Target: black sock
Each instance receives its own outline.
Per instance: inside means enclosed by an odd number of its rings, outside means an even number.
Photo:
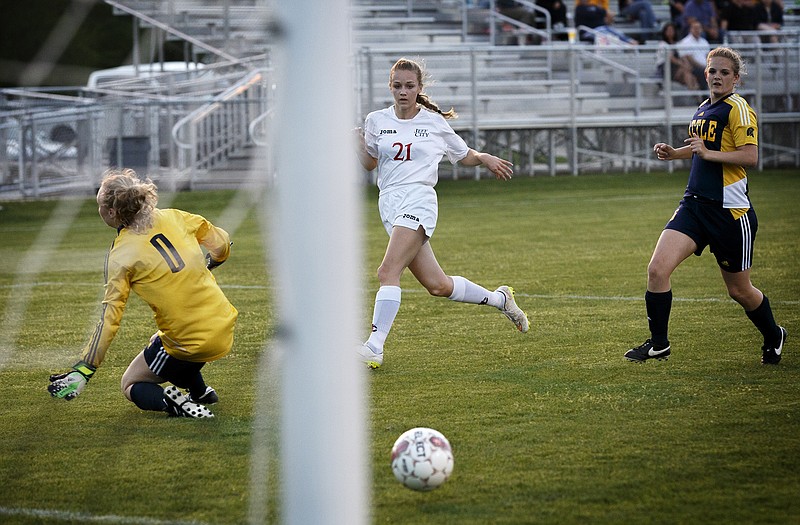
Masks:
[[[164,411],[166,408],[166,403],[164,399],[164,390],[159,384],[141,382],[133,384],[130,390],[130,396],[133,403],[142,410],[155,411]]]
[[[764,345],[770,348],[776,348],[780,344],[781,332],[774,319],[768,298],[764,294],[762,303],[754,310],[750,311],[745,311],[748,317],[764,337]]]
[[[202,374],[198,371],[196,375],[192,376],[187,387],[189,391],[191,397],[196,400],[203,396],[205,393],[207,386],[203,378]]]
[[[668,333],[668,324],[671,310],[672,298],[672,290],[665,292],[654,292],[646,291],[645,298],[647,315],[651,334],[651,340],[654,345],[663,348],[669,346]]]

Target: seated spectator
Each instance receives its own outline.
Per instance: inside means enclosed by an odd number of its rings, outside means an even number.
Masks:
[[[623,42],[636,45],[637,41],[629,37],[622,32],[612,27],[613,19],[613,15],[603,8],[591,3],[591,0],[578,0],[575,8],[574,21],[576,29],[583,25],[598,32],[607,34]],[[578,37],[580,41],[591,43],[595,43],[595,37],[593,33],[583,30],[579,30]]]
[[[630,20],[638,20],[642,30],[640,42],[653,37],[653,34],[657,32],[657,20],[651,4],[650,0],[619,0],[619,4],[620,14]]]
[[[683,13],[683,29],[688,31],[691,25],[690,20],[694,19],[700,22],[704,38],[710,42],[721,42],[721,36],[719,30],[719,23],[714,4],[709,0],[686,0]]]
[[[563,29],[567,24],[567,8],[562,0],[537,0],[535,4],[547,10],[550,15],[551,21],[551,27],[554,29]]]
[[[691,20],[689,24],[689,33],[675,45],[681,57],[686,57],[691,64],[693,73],[698,82],[699,87],[704,90],[708,88],[705,78],[706,57],[710,51],[711,47],[709,43],[702,35],[702,24],[697,20]]]
[[[670,47],[676,45],[677,29],[675,23],[669,22],[662,27],[661,38],[659,43],[656,58],[656,69],[660,78],[664,78],[665,63],[669,60],[671,72],[671,79],[684,85],[691,90],[699,90],[699,85],[697,79],[693,71],[693,65],[687,57],[681,57],[677,49]]]
[[[756,20],[755,9],[751,0],[730,0],[724,9],[720,12],[720,29],[724,35],[731,31],[735,32],[746,31],[752,31],[756,29]],[[728,39],[732,42],[741,43],[752,43],[751,39],[746,36],[736,35]]]
[[[534,27],[536,23],[536,14],[534,10],[513,0],[496,0],[495,5],[500,14],[518,21],[530,27]],[[539,43],[539,39],[532,34],[528,34],[523,43],[531,44],[535,44]]]
[[[775,0],[762,0],[754,7],[756,22],[756,28],[761,31],[768,31],[776,33],[780,30],[783,25],[783,8],[780,2]],[[774,43],[778,43],[779,39],[777,34],[771,34],[763,40]]]
[[[596,6],[600,7],[606,11],[608,12],[609,10],[609,0],[590,0],[589,3]]]
[[[676,25],[676,38],[683,36],[680,32],[682,22],[682,18],[685,5],[685,0],[669,0],[669,4],[671,21]]]
[[[499,13],[519,21],[532,27],[535,25],[535,12],[524,5],[519,3],[514,0],[496,0],[495,5]]]

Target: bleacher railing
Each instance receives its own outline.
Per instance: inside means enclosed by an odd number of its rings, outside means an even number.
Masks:
[[[209,103],[193,111],[177,122],[172,130],[172,137],[178,151],[177,166],[178,176],[192,181],[200,171],[207,171],[242,149],[251,142],[249,132],[251,122],[266,110],[267,96],[266,75],[265,71],[256,71],[248,75],[235,85],[216,97]]]
[[[461,116],[451,124],[471,145],[513,158],[519,175],[570,173],[640,169],[672,170],[676,163],[658,163],[652,156],[652,143],[661,139],[681,143],[696,105],[707,96],[707,91],[690,91],[672,81],[668,63],[662,76],[656,75],[657,46],[596,46],[566,43],[536,46],[440,45],[424,47],[413,56],[424,61],[435,82],[425,89],[444,109],[454,106]],[[170,186],[213,173],[231,157],[251,145],[268,145],[268,112],[274,108],[272,72],[259,70],[239,76],[239,82],[214,97],[183,94],[172,96],[130,92],[123,96],[77,96],[21,90],[4,90],[0,102],[0,193],[36,197],[67,191],[91,190],[105,167],[116,165],[135,165],[141,172]],[[735,44],[748,62],[748,72],[738,90],[758,112],[760,132],[760,166],[800,166],[800,41],[790,42]],[[389,68],[399,56],[409,56],[408,48],[363,47],[354,55],[356,103],[352,124],[359,125],[368,112],[392,104],[388,83]],[[456,170],[444,165],[441,176],[459,176]]]

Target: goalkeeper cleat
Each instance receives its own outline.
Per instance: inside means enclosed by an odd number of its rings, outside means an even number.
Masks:
[[[518,307],[515,301],[514,292],[513,288],[504,285],[499,287],[494,291],[501,293],[505,298],[504,304],[500,309],[505,316],[514,323],[516,327],[520,332],[525,333],[529,330],[529,321],[524,311]]]
[[[358,347],[358,354],[361,360],[366,364],[369,369],[377,369],[383,364],[383,352],[377,352],[366,342]]]
[[[164,391],[164,399],[166,403],[166,411],[170,417],[208,418],[214,417],[213,413],[206,407],[197,403],[190,401],[176,386],[169,386]]]
[[[663,360],[667,360],[671,353],[671,348],[668,344],[666,347],[657,346],[648,338],[643,344],[629,350],[624,354],[624,358],[629,361],[641,363],[649,359]]]
[[[219,398],[215,390],[211,386],[206,386],[206,390],[198,399],[194,399],[190,394],[189,401],[200,404],[205,405],[213,404],[218,402]]]
[[[788,334],[787,330],[783,327],[779,326],[779,328],[781,335],[778,346],[774,348],[768,348],[765,344],[762,348],[762,356],[761,360],[762,364],[768,364],[777,365],[781,361],[782,355],[782,350]]]

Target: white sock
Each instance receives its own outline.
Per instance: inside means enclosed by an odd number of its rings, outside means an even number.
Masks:
[[[476,284],[461,276],[451,276],[454,285],[452,294],[447,298],[454,301],[475,304],[487,304],[501,309],[505,301],[505,297],[502,293],[490,291],[481,286]]]
[[[379,353],[383,351],[383,346],[391,328],[400,306],[401,300],[401,288],[398,286],[381,286],[376,294],[372,325],[372,331],[367,342],[372,349]]]

